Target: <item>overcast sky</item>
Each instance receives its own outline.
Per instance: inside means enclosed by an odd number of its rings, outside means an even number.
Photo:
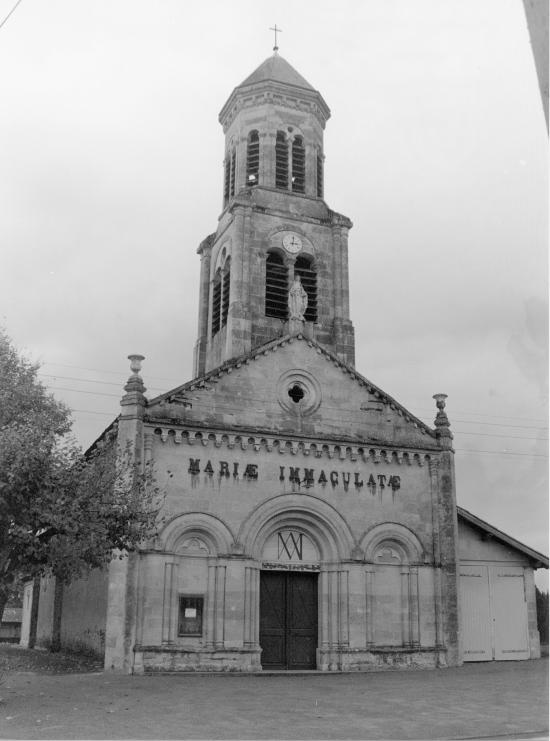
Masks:
[[[458,503],[534,548],[547,553],[547,136],[522,1],[516,0],[280,0],[274,5],[261,0],[184,2],[180,0],[23,0],[0,31],[0,185],[1,223],[0,320],[19,348],[42,363],[42,380],[74,409],[75,434],[87,447],[116,415],[131,351],[146,355],[142,374],[151,396],[190,380],[197,321],[199,259],[195,251],[201,239],[215,230],[221,209],[224,137],[216,116],[229,95],[272,51],[272,24],[281,26],[280,52],[324,97],[333,112],[325,133],[326,203],[355,222],[350,237],[351,310],[356,332],[358,370],[431,425],[434,417],[433,393],[445,391],[455,436]],[[13,7],[13,0],[0,0],[0,19]]]

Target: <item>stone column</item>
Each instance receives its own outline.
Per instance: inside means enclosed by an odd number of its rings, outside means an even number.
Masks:
[[[259,570],[257,566],[245,566],[244,609],[243,634],[243,646],[246,648],[253,648],[257,647],[259,640],[257,620],[257,616],[259,611]]]
[[[328,650],[330,641],[329,630],[329,614],[330,610],[329,593],[329,572],[323,569],[320,574],[320,588],[321,592],[320,597],[321,611],[320,618],[321,625],[320,638],[321,650]]]
[[[260,568],[254,568],[253,571],[252,587],[253,601],[253,615],[252,636],[253,646],[258,649],[260,648],[259,643],[259,615],[260,605],[259,601],[260,593]]]
[[[210,649],[214,649],[215,623],[215,610],[216,588],[216,558],[208,558],[208,565],[207,588],[205,611],[205,634],[204,639],[206,648]]]
[[[334,570],[329,570],[328,575],[328,599],[329,609],[328,613],[329,641],[329,646],[331,650],[337,648],[339,641],[339,601],[338,578],[338,571]]]
[[[214,617],[214,648],[223,650],[225,637],[224,629],[225,613],[225,591],[226,569],[226,565],[217,565],[215,577],[215,594]]]
[[[414,565],[410,567],[409,582],[409,605],[410,627],[410,640],[412,647],[420,647],[419,597],[418,566]]]
[[[164,566],[164,581],[163,604],[162,639],[162,643],[173,643],[177,627],[173,625],[173,590],[175,566],[175,562],[167,562]]]
[[[366,611],[366,640],[367,648],[374,646],[374,596],[373,592],[374,584],[374,567],[370,565],[365,568]]]
[[[409,567],[403,564],[400,571],[401,575],[401,618],[402,626],[403,646],[410,646],[411,642],[410,627],[410,605],[409,582]]]
[[[349,649],[349,574],[347,570],[343,569],[338,572],[338,596],[339,618],[339,644],[342,649]]]

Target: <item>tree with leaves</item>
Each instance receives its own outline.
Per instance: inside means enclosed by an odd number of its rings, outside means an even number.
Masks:
[[[548,645],[549,635],[549,596],[548,592],[545,592],[536,587],[536,599],[537,621],[537,625],[539,632],[541,645]]]
[[[13,584],[19,579],[50,574],[66,582],[82,574],[86,569],[105,566],[112,558],[113,548],[123,552],[134,550],[143,540],[154,535],[160,503],[158,490],[150,472],[137,464],[129,450],[119,450],[116,440],[116,421],[100,443],[84,455],[69,435],[72,424],[70,410],[52,396],[38,379],[39,365],[31,362],[19,354],[5,332],[0,330],[0,617]]]

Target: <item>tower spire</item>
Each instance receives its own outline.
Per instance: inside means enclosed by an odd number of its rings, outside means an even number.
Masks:
[[[278,28],[276,23],[273,28],[271,26],[269,30],[272,30],[274,33],[274,45],[273,50],[276,55],[277,53],[279,48],[277,44],[277,33],[281,33],[282,29]]]

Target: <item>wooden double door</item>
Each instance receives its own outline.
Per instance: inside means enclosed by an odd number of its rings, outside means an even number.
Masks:
[[[263,571],[260,574],[260,645],[262,649],[262,666],[267,669],[295,670],[316,669],[316,652],[318,640],[318,615],[317,574],[307,574],[291,572]]]
[[[461,627],[463,639],[464,661],[519,660],[530,659],[528,620],[528,608],[525,593],[525,580],[523,567],[505,565],[462,564],[460,580],[461,592]]]

